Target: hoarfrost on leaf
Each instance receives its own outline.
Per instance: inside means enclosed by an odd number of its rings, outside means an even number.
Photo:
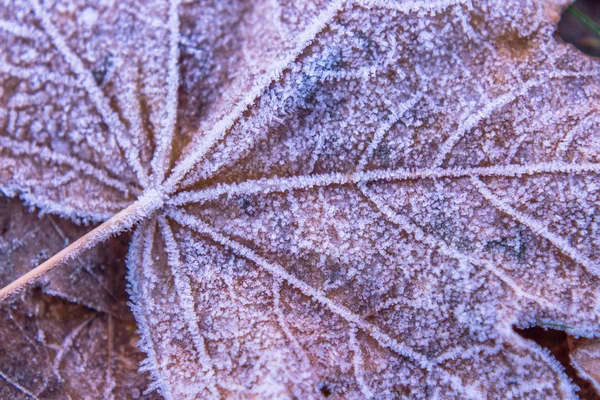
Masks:
[[[385,1],[172,1],[80,3],[34,0],[7,2],[0,10],[0,85],[0,188],[5,195],[77,223],[106,222],[44,265],[49,268],[127,229],[134,229],[127,258],[129,296],[146,358],[141,367],[154,379],[151,388],[166,398],[318,398],[327,395],[342,398],[541,398],[574,398],[576,389],[555,359],[535,343],[515,334],[513,326],[558,326],[572,334],[592,338],[600,335],[599,297],[600,134],[598,64],[556,40],[555,25],[564,2],[554,1]],[[4,379],[30,392],[26,383]]]

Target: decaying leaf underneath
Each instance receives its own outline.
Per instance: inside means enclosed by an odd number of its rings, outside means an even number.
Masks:
[[[4,303],[0,310],[0,399],[127,398],[154,398],[141,395],[148,385],[147,375],[138,373],[139,363],[144,358],[137,348],[136,324],[126,304],[123,256],[126,250],[127,236],[109,241],[80,259],[52,272],[36,286]],[[0,222],[2,258],[0,262],[1,284],[5,284],[53,253],[88,229],[47,215],[40,217],[29,212],[16,200],[0,198],[1,218]]]
[[[569,376],[573,383],[579,387],[577,394],[580,399],[585,400],[600,400],[600,391],[596,390],[597,385],[590,376],[586,375],[586,369],[589,373],[594,369],[593,365],[595,361],[593,354],[588,353],[584,356],[585,360],[579,360],[584,369],[583,371],[577,364],[578,359],[582,358],[578,348],[587,344],[591,339],[577,339],[567,334],[563,331],[552,329],[536,327],[532,327],[527,329],[515,329],[519,334],[528,339],[533,340],[538,344],[549,351],[562,365],[565,369],[565,373]]]
[[[577,340],[571,340],[569,344],[570,346],[572,363],[581,377],[588,380],[597,393],[600,393],[600,341],[597,339],[579,339]]]

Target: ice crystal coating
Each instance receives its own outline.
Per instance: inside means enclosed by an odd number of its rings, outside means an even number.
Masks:
[[[572,398],[576,390],[551,354],[512,331],[514,326],[549,326],[585,337],[600,337],[600,223],[600,117],[598,111],[600,66],[557,40],[554,29],[563,1],[404,1],[382,0],[287,1],[283,0],[137,2],[105,0],[94,4],[30,0],[4,3],[0,11],[0,123],[0,187],[7,196],[19,196],[25,203],[78,222],[103,221],[118,212],[118,223],[94,236],[101,239],[135,225],[127,259],[130,301],[147,358],[141,368],[152,376],[154,388],[166,399],[203,398]]]

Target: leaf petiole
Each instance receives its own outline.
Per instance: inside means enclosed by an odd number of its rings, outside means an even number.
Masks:
[[[93,247],[111,237],[131,228],[137,223],[144,219],[148,218],[153,212],[163,206],[164,202],[164,196],[158,190],[152,189],[143,193],[135,202],[77,240],[69,245],[46,261],[12,282],[0,290],[0,302],[13,294],[18,292],[34,282],[57,266],[67,261],[76,257],[84,251]]]

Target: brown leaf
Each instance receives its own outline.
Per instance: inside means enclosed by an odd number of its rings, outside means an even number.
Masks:
[[[600,341],[597,339],[578,339],[571,342],[571,357],[572,363],[577,370],[579,376],[591,382],[596,393],[600,393]]]
[[[126,250],[126,241],[122,238],[112,240],[87,253],[82,257],[50,273],[35,287],[1,306],[0,313],[0,357],[2,361],[0,371],[0,398],[22,398],[140,398],[148,383],[146,375],[137,373],[139,363],[143,357],[136,347],[137,339],[135,322],[126,304],[127,300],[124,291],[123,255]],[[42,217],[26,212],[18,201],[0,198],[2,212],[0,246],[3,255],[0,266],[2,284],[6,284],[87,230],[47,215]]]
[[[127,257],[128,291],[146,359],[141,366],[164,398],[399,398],[573,398],[576,390],[558,362],[537,344],[516,334],[512,327],[551,327],[589,338],[600,336],[599,297],[600,134],[598,64],[558,41],[554,30],[564,1],[405,2],[381,0],[340,1],[163,2],[46,3],[16,1],[1,11],[0,31],[6,51],[2,65],[0,188],[47,213],[82,222],[107,221],[41,266],[40,272],[72,256],[91,266],[113,253],[81,253],[125,230],[134,228]],[[89,296],[82,281],[48,277],[56,291],[100,308],[104,294]]]

